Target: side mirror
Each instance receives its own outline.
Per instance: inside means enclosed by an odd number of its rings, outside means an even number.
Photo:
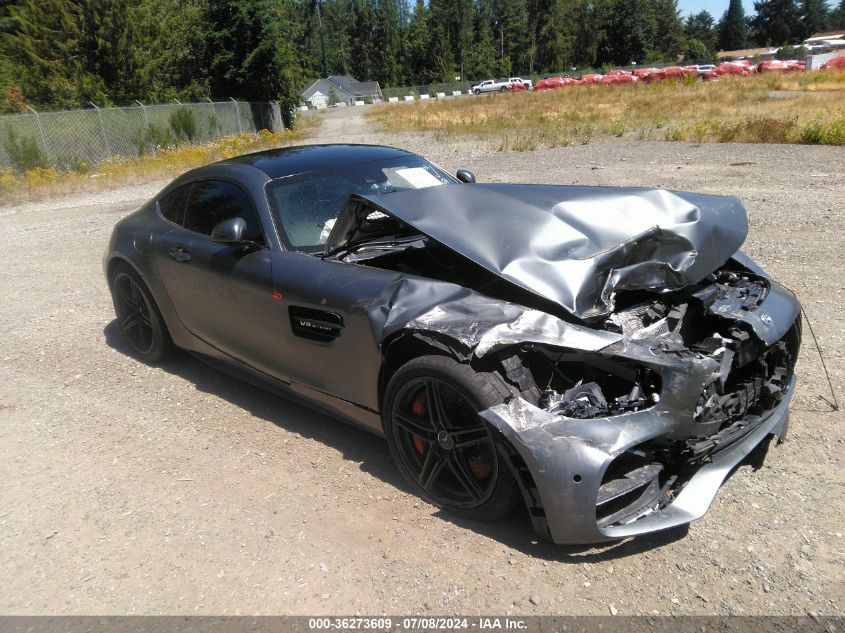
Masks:
[[[459,181],[466,184],[475,183],[476,181],[475,175],[471,172],[465,169],[461,169],[456,172],[456,176]]]
[[[237,244],[245,241],[246,229],[246,221],[242,218],[238,217],[234,217],[221,222],[214,227],[211,234],[211,238],[214,242],[229,244]]]

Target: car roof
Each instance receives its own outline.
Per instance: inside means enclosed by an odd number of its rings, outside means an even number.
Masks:
[[[247,164],[262,171],[271,179],[369,161],[404,156],[415,156],[411,152],[391,147],[375,145],[340,144],[328,144],[324,145],[306,145],[277,148],[244,155],[225,160],[217,164]]]

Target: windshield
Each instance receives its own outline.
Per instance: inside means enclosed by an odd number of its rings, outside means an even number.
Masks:
[[[274,180],[269,186],[268,196],[286,245],[289,249],[321,252],[335,222],[350,194],[377,195],[398,191],[458,183],[455,179],[422,158],[415,156],[402,156],[395,158],[365,162]]]

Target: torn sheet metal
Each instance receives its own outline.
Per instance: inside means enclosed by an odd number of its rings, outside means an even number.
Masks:
[[[769,435],[785,436],[788,426],[788,409],[795,383],[794,377],[781,404],[757,421],[749,433],[701,465],[679,489],[669,496],[671,502],[646,505],[625,521],[606,524],[598,519],[597,503],[603,488],[602,477],[613,460],[619,455],[667,432],[677,421],[676,413],[659,408],[607,419],[591,420],[587,425],[582,421],[557,418],[521,400],[482,411],[481,416],[504,434],[522,457],[532,475],[543,510],[543,524],[550,538],[558,544],[596,543],[629,537],[686,524],[703,516],[708,510],[724,481],[749,453]]]
[[[433,306],[426,312],[407,322],[406,329],[441,333],[461,342],[477,356],[482,357],[501,348],[519,344],[534,343],[595,352],[621,340],[620,334],[590,328],[566,322],[547,313],[472,293],[461,298]]]
[[[364,200],[506,280],[555,303],[578,318],[593,318],[612,312],[614,294],[620,290],[650,289],[662,291],[696,283],[730,259],[746,238],[748,226],[746,212],[736,198],[647,189],[529,185],[474,184],[451,187],[438,187],[363,197],[352,196],[327,242],[327,252],[353,244],[360,236],[363,219],[356,201]]]

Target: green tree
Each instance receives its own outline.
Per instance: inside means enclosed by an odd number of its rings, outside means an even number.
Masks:
[[[492,9],[489,3],[482,1],[477,3],[475,10],[475,40],[467,59],[464,79],[476,82],[492,77],[496,74],[498,67],[497,50],[492,29]]]
[[[574,32],[574,66],[581,68],[595,66],[599,57],[599,50],[604,48],[608,37],[608,21],[607,17],[610,12],[612,0],[577,0],[572,10],[575,27]]]
[[[845,0],[841,0],[837,8],[831,12],[829,20],[829,28],[834,29],[845,29]]]
[[[135,98],[145,102],[167,101],[174,98],[185,99],[201,99],[210,95],[206,16],[208,8],[207,0],[142,0],[131,9],[132,20],[135,26],[132,41],[132,50],[136,72]]]
[[[529,66],[528,55],[529,47],[527,9],[525,0],[493,0],[492,5],[494,20],[494,35],[499,37],[500,75],[506,76],[527,71]]]
[[[795,0],[762,0],[755,3],[756,16],[752,19],[751,24],[758,44],[776,46],[792,43],[796,39],[800,37],[802,30],[800,15]]]
[[[376,31],[376,15],[372,0],[353,0],[352,4],[350,30],[350,43],[351,51],[350,64],[352,73],[355,78],[362,81],[370,80],[374,76],[376,49],[375,35]]]
[[[706,10],[697,14],[688,16],[684,26],[685,34],[689,40],[697,40],[704,44],[704,45],[710,53],[714,52],[716,48],[717,34],[715,28],[715,22],[713,16]]]
[[[748,28],[744,9],[741,0],[730,0],[729,7],[721,19],[718,26],[718,40],[717,45],[720,50],[740,50],[746,48],[748,39]]]
[[[402,29],[400,14],[401,9],[397,0],[379,0],[376,13],[374,68],[373,78],[377,80],[384,86],[397,86],[401,77],[400,59],[399,52],[401,47]]]
[[[607,15],[606,22],[607,37],[599,51],[597,62],[600,65],[627,65],[633,63],[640,63],[646,59],[646,53],[656,49],[655,22],[652,4],[647,0],[614,0]]]
[[[51,107],[79,107],[89,101],[96,101],[102,104],[106,101],[102,79],[86,71],[87,61],[83,44],[84,39],[82,13],[79,4],[70,0],[21,0],[15,4],[6,6],[7,15],[4,20],[3,47],[8,56],[6,66],[18,78],[22,99],[38,106]]]
[[[466,67],[469,56],[472,50],[475,33],[475,14],[473,0],[456,0],[452,5],[452,20],[454,27],[454,42],[453,53],[458,73],[463,81],[465,79]]]
[[[573,22],[571,14],[572,3],[565,0],[528,0],[529,54],[529,75],[537,71],[546,72],[563,71],[573,58],[573,45],[574,37]]]
[[[348,75],[352,72],[351,67],[351,48],[349,27],[352,19],[350,6],[347,0],[328,0],[322,3],[322,24],[325,36],[326,49],[328,70],[329,74],[342,75]]]
[[[405,52],[404,64],[406,68],[406,81],[413,84],[426,83],[426,71],[428,51],[430,39],[428,24],[429,24],[429,11],[424,0],[417,0],[408,26],[407,41]]]
[[[279,100],[289,125],[292,109],[299,102],[298,88],[302,80],[302,74],[292,42],[296,39],[296,29],[291,20],[293,6],[289,0],[215,0],[209,3],[206,15],[208,27],[209,66],[212,92],[217,97],[233,97],[253,101]]]
[[[107,96],[114,102],[123,102],[137,97],[139,84],[135,62],[141,61],[133,54],[133,48],[136,23],[134,19],[138,12],[129,10],[133,4],[126,0],[78,0],[82,19],[82,32],[81,45],[85,51],[87,70],[102,80]]]
[[[801,0],[800,5],[801,32],[800,36],[802,40],[810,37],[816,33],[823,32],[828,28],[829,14],[829,10],[825,0]]]
[[[659,51],[666,61],[676,61],[678,57],[684,54],[687,42],[684,32],[684,25],[677,6],[677,0],[653,0],[654,30],[654,48]]]
[[[696,38],[689,38],[686,42],[686,46],[684,52],[684,58],[686,62],[707,62],[712,60],[713,54],[704,42]]]
[[[23,106],[22,96],[18,78],[17,68],[13,63],[9,52],[7,35],[12,32],[13,25],[9,15],[7,6],[3,4],[0,8],[0,113],[20,111]]]

